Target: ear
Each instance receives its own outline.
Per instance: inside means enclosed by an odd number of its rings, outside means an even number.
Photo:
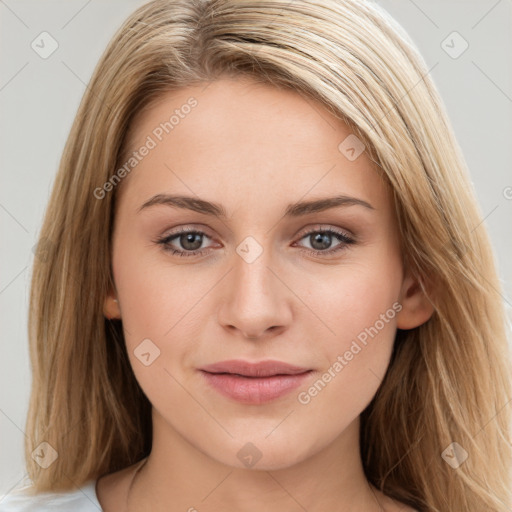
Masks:
[[[103,311],[105,317],[109,319],[121,319],[121,314],[117,298],[115,292],[112,290],[110,290],[105,298],[104,302]]]
[[[403,306],[397,315],[397,328],[405,330],[412,329],[421,325],[430,319],[434,311],[434,307],[423,291],[421,286],[415,278],[407,273],[403,282],[400,295],[398,302]]]

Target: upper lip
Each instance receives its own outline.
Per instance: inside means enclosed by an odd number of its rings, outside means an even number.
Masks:
[[[276,360],[268,360],[257,362],[251,362],[240,360],[228,360],[204,366],[199,369],[211,373],[224,373],[237,374],[250,377],[264,377],[276,375],[291,375],[300,374],[309,371],[310,369],[297,366]]]

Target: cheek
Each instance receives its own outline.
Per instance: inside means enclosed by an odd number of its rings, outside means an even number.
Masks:
[[[177,370],[191,365],[192,355],[199,345],[204,335],[201,331],[204,325],[201,316],[205,314],[201,300],[212,286],[211,279],[198,277],[197,273],[186,272],[183,266],[166,263],[164,258],[155,251],[129,251],[125,248],[131,244],[119,244],[113,258],[114,277],[120,303],[125,341],[132,368],[141,387],[152,397],[164,390],[167,394],[170,385],[174,382],[170,374],[174,375]]]
[[[158,403],[164,399],[168,405],[178,406],[183,398],[174,379],[176,367],[180,368],[188,362],[187,358],[200,338],[199,333],[194,331],[196,325],[193,306],[204,291],[204,284],[195,280],[185,280],[178,267],[166,267],[161,260],[157,263],[154,255],[130,253],[120,245],[113,259],[113,272],[120,304],[124,336],[129,359],[137,381],[152,403]]]
[[[388,368],[396,331],[396,314],[402,307],[395,301],[396,290],[389,286],[377,286],[375,281],[358,273],[358,278],[351,277],[341,281],[347,285],[344,290],[331,294],[331,301],[324,301],[323,318],[336,334],[328,333],[324,336],[318,337],[317,349],[322,352],[323,365],[319,370],[316,380],[309,382],[308,386],[300,389],[296,398],[301,407],[304,420],[312,429],[317,427],[315,418],[323,417],[326,421],[322,428],[326,435],[334,437],[364,410],[376,393]]]
[[[113,272],[122,311],[123,326],[130,338],[151,337],[162,339],[168,336],[172,336],[172,331],[180,328],[180,319],[185,317],[192,304],[196,302],[203,292],[204,286],[200,280],[187,278],[181,266],[167,263],[159,248],[147,248],[139,240],[131,243],[120,241],[114,252],[113,263]],[[137,251],[137,244],[141,248]]]
[[[354,265],[343,269],[337,277],[335,286],[327,284],[317,291],[316,299],[311,296],[311,302],[315,303],[324,324],[328,326],[330,331],[320,338],[325,369],[331,371],[326,377],[330,388],[337,389],[337,393],[345,394],[348,401],[352,398],[346,392],[357,387],[364,401],[375,391],[386,371],[392,351],[396,330],[396,316],[402,307],[397,301],[400,288],[400,267],[391,259],[383,263],[371,265],[367,264]]]
[[[321,286],[311,287],[307,297],[315,307],[324,323],[330,327],[332,338],[336,338],[341,341],[356,337],[360,333],[374,325],[387,311],[391,309],[391,315],[394,319],[393,305],[399,296],[400,286],[399,268],[391,264],[381,265],[361,262],[343,267],[328,280],[324,280]],[[379,321],[379,330],[388,331],[388,321],[383,327]]]

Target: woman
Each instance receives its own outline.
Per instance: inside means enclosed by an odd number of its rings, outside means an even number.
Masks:
[[[27,428],[26,461],[32,487],[6,497],[0,510],[19,510],[28,503],[46,510],[195,510],[486,511],[503,512],[512,506],[510,486],[509,352],[494,260],[464,161],[438,94],[419,53],[401,27],[375,4],[359,0],[187,1],[155,0],[138,9],[118,31],[98,64],[71,131],[40,236],[46,257],[35,260],[30,311],[33,384]]]

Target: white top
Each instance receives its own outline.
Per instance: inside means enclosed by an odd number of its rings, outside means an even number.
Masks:
[[[82,487],[72,491],[56,493],[51,492],[41,493],[35,495],[31,495],[26,492],[27,487],[14,489],[4,496],[0,496],[0,512],[103,512],[95,491],[96,481],[93,479],[86,482]]]

